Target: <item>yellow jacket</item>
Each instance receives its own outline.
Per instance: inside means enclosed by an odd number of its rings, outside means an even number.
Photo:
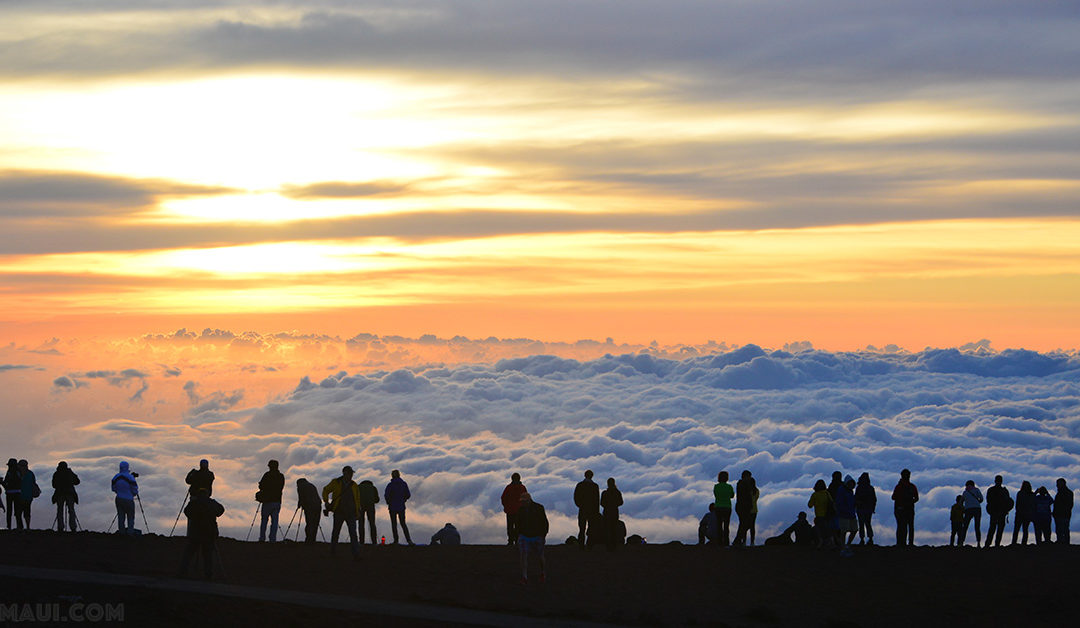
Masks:
[[[344,490],[343,483],[343,477],[339,477],[330,481],[322,490],[322,498],[324,503],[330,503],[330,509],[336,513]],[[355,511],[354,516],[359,517],[360,511],[360,498],[359,487],[353,480],[348,481],[353,494],[353,499]]]
[[[831,494],[825,489],[815,491],[808,502],[808,507],[813,507],[815,510],[815,517],[824,517],[828,516],[830,506],[833,501]]]

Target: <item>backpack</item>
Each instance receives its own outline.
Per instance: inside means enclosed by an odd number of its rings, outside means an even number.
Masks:
[[[41,489],[35,481],[32,491],[32,498],[36,498],[40,497],[41,493]]]

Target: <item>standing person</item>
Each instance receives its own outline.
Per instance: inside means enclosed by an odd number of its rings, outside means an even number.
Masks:
[[[914,546],[914,530],[915,504],[919,499],[917,487],[910,480],[911,471],[904,468],[901,472],[901,477],[893,492],[892,497],[894,504],[894,515],[897,525],[897,546]]]
[[[1041,486],[1035,492],[1033,500],[1033,521],[1036,544],[1051,543],[1050,533],[1053,508],[1053,500],[1045,486]]]
[[[266,530],[268,521],[270,521],[270,531],[269,538],[270,542],[276,542],[279,525],[279,517],[285,480],[284,476],[279,470],[278,460],[268,460],[268,470],[263,475],[258,484],[258,500],[261,504],[262,515],[260,525],[259,542],[264,542],[266,538]]]
[[[594,474],[592,470],[585,470],[584,479],[576,485],[574,493],[574,504],[579,509],[578,516],[578,526],[579,530],[578,545],[583,551],[589,544],[587,539],[596,535],[597,520],[600,515],[600,493],[598,485],[592,479]]]
[[[1004,484],[1002,475],[996,475],[994,481],[994,485],[986,490],[986,507],[989,517],[987,536],[985,547],[990,548],[992,541],[995,546],[1000,546],[1008,512],[1013,509],[1013,500]]]
[[[823,479],[818,479],[815,484],[813,492],[808,501],[807,506],[814,509],[814,529],[818,536],[817,547],[823,547],[832,543],[835,539],[831,524],[835,511],[834,501]]]
[[[79,503],[75,486],[80,483],[78,476],[69,468],[66,462],[62,461],[58,463],[57,468],[52,477],[52,485],[54,489],[54,494],[52,500],[57,506],[56,522],[60,532],[65,531],[65,509],[70,530],[74,532],[78,529],[75,511],[75,504]]]
[[[405,517],[406,503],[411,496],[408,485],[402,478],[399,470],[393,470],[391,480],[384,489],[384,496],[390,516],[394,544],[399,544],[398,527],[399,522],[408,545],[413,546]]]
[[[1016,495],[1016,512],[1014,522],[1014,528],[1012,542],[1012,546],[1017,543],[1018,534],[1022,528],[1022,545],[1026,545],[1028,538],[1028,528],[1032,521],[1034,514],[1034,493],[1029,481],[1023,481],[1021,486]]]
[[[377,535],[375,519],[375,504],[380,501],[378,490],[370,480],[365,480],[360,483],[358,488],[360,497],[360,519],[358,525],[358,532],[360,539],[360,543],[364,544],[364,520],[367,519],[371,542],[372,545],[377,544]]]
[[[624,504],[621,492],[616,486],[615,478],[607,478],[607,487],[601,495],[600,503],[603,510],[602,515],[605,540],[609,551],[614,551],[616,547],[621,541],[622,536],[619,529],[619,508]]]
[[[335,553],[342,525],[346,525],[350,539],[351,549],[354,561],[360,559],[356,525],[359,514],[359,491],[358,486],[353,480],[353,469],[349,466],[344,466],[340,477],[334,479],[322,489],[322,498],[324,502],[324,512],[329,515],[333,511],[331,543],[331,554]]]
[[[305,478],[297,479],[296,485],[298,501],[297,508],[301,508],[305,522],[305,544],[314,544],[317,540],[321,516],[321,501],[316,486]]]
[[[549,529],[549,525],[543,505],[532,501],[530,494],[526,492],[520,496],[521,505],[518,511],[520,527],[518,541],[521,572],[521,584],[526,585],[528,581],[528,557],[530,553],[537,553],[540,569],[540,583],[546,582],[546,566],[544,553],[545,541]]]
[[[739,481],[737,482],[735,490],[736,496],[735,511],[739,519],[739,523],[734,544],[741,546],[746,544],[746,539],[748,532],[750,537],[750,546],[754,545],[756,532],[755,527],[757,509],[756,503],[760,493],[755,480],[749,470],[744,470]]]
[[[962,494],[964,511],[963,515],[962,530],[959,545],[964,546],[970,522],[974,519],[975,543],[975,547],[981,546],[981,515],[983,499],[983,494],[976,486],[975,481],[970,479],[966,482],[964,491]]]
[[[869,473],[865,472],[859,476],[855,491],[855,503],[859,529],[860,545],[868,538],[868,544],[873,546],[872,516],[876,510],[877,499],[875,490],[870,481]]]
[[[521,503],[520,496],[528,491],[521,481],[521,474],[514,472],[511,477],[511,481],[504,489],[501,495],[501,501],[504,510],[506,521],[506,528],[508,540],[508,546],[516,546],[518,534],[517,513]]]
[[[1055,526],[1056,542],[1067,546],[1070,542],[1070,526],[1071,514],[1074,503],[1074,498],[1073,491],[1067,487],[1066,479],[1060,478],[1056,481],[1057,491],[1054,501],[1053,508],[1053,517]]]
[[[207,459],[201,459],[199,463],[199,468],[190,470],[185,479],[186,483],[190,486],[189,493],[193,498],[200,488],[205,488],[207,491],[207,497],[212,497],[212,488],[215,478],[214,474],[209,468]]]
[[[204,578],[208,580],[212,579],[213,563],[213,557],[216,541],[219,534],[217,522],[217,518],[224,514],[224,507],[218,502],[210,498],[208,490],[200,487],[183,511],[188,520],[187,538],[188,542],[184,551],[180,572],[180,576],[186,576],[192,559],[197,552],[201,553],[203,565]]]
[[[959,547],[963,545],[964,513],[964,499],[963,495],[958,495],[950,509],[950,517],[951,531],[949,545],[950,547],[955,546]]]
[[[722,471],[718,473],[717,482],[714,486],[714,496],[719,528],[719,542],[721,546],[728,546],[730,543],[730,533],[729,529],[732,506],[731,500],[735,495],[735,491],[728,482],[729,476],[727,471]]]
[[[26,529],[30,529],[31,513],[32,500],[40,496],[40,488],[36,482],[36,475],[29,469],[27,460],[23,459],[18,461],[18,465],[20,474],[21,490],[20,497],[20,513],[24,519]]]
[[[117,518],[118,534],[134,534],[134,526],[135,508],[134,499],[138,494],[138,486],[134,476],[130,471],[128,461],[121,461],[119,465],[119,472],[111,479],[111,490],[116,494],[114,502],[117,510]]]
[[[837,515],[838,533],[838,540],[841,545],[850,545],[856,535],[857,529],[855,499],[854,491],[856,487],[856,481],[849,474],[844,480],[841,486],[837,489],[835,505]]]
[[[11,517],[15,516],[18,529],[22,529],[22,520],[19,508],[19,499],[21,492],[21,479],[16,458],[10,458],[7,464],[7,470],[3,480],[3,486],[7,493],[6,497],[7,501],[6,517],[7,529],[11,530]]]

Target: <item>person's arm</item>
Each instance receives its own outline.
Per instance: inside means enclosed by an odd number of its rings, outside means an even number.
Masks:
[[[919,500],[919,495],[917,487],[913,484],[911,484],[911,488],[913,496],[912,502],[913,504],[918,502]]]
[[[403,481],[404,491],[403,500],[401,501],[406,501],[410,499],[411,497],[411,493],[409,489],[408,484]]]
[[[258,489],[261,491],[265,489],[266,487],[267,477],[268,473],[264,473],[258,483]]]
[[[331,501],[330,497],[334,492],[332,489],[334,485],[334,481],[332,481],[323,488],[322,493],[322,499],[325,504],[329,507]]]
[[[80,480],[78,476],[73,472],[71,472],[72,485],[78,485],[80,484]]]

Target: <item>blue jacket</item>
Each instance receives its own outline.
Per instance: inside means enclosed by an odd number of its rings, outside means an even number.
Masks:
[[[128,462],[120,462],[119,471],[112,479],[112,491],[116,493],[117,498],[123,499],[131,501],[138,493],[138,486],[134,477],[130,474]]]
[[[390,511],[395,512],[400,512],[406,509],[405,503],[411,496],[407,483],[399,477],[391,479],[384,491],[384,499]]]
[[[846,486],[841,485],[837,491],[835,502],[835,507],[839,518],[848,519],[856,519],[855,504],[855,497],[853,491]]]
[[[34,474],[31,470],[27,469],[21,476],[21,499],[25,501],[31,501],[34,497],[34,489],[36,485],[36,478]]]

